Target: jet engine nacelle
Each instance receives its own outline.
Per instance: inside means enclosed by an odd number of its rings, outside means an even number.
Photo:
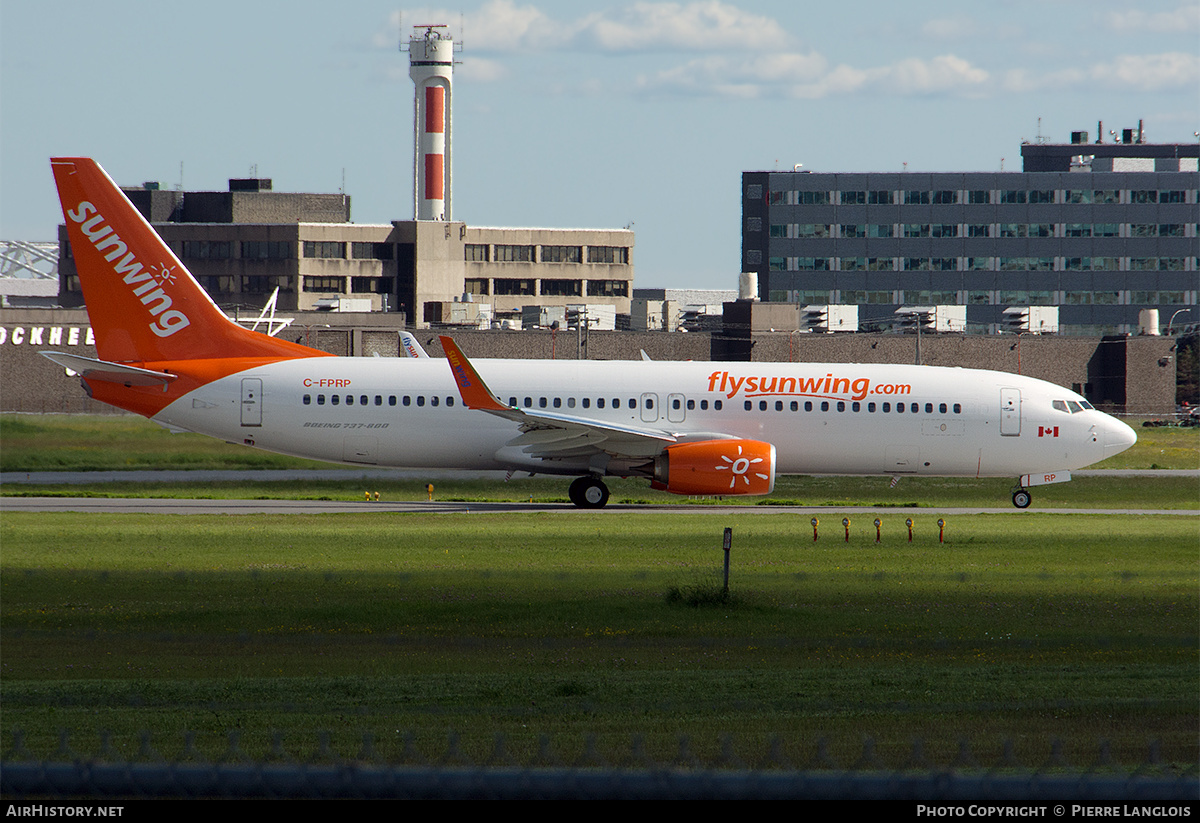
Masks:
[[[772,444],[752,440],[731,439],[681,443],[667,447],[662,455],[655,458],[652,487],[684,495],[762,495],[772,492],[775,480],[776,450]]]

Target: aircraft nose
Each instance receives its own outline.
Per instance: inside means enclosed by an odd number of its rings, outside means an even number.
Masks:
[[[1103,428],[1102,440],[1104,447],[1104,456],[1107,458],[1125,451],[1136,443],[1137,437],[1136,431],[1123,422],[1112,417],[1108,417]]]

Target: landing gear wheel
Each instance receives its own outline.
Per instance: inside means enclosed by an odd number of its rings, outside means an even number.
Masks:
[[[576,507],[597,509],[605,506],[609,499],[609,491],[604,483],[596,478],[589,476],[577,478],[569,487],[569,498]]]
[[[1030,492],[1025,489],[1018,489],[1013,492],[1012,499],[1013,505],[1020,509],[1025,509],[1031,504],[1032,498]]]

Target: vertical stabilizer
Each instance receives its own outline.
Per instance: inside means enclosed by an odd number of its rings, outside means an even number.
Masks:
[[[247,330],[226,318],[167,245],[98,164],[89,158],[56,158],[51,160],[73,255],[100,358],[112,362],[157,362],[241,358],[280,359],[321,356],[326,353]]]

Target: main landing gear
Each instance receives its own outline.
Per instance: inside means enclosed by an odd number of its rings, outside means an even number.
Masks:
[[[583,508],[599,509],[605,506],[609,499],[609,491],[604,483],[598,478],[591,476],[578,477],[569,487],[569,498],[576,507]]]
[[[1012,501],[1014,506],[1020,509],[1024,509],[1030,506],[1032,500],[1031,493],[1026,489],[1022,487],[1018,487],[1013,490],[1012,497]]]

